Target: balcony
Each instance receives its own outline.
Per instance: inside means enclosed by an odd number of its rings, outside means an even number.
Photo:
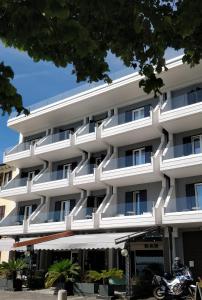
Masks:
[[[109,203],[105,207],[103,211],[100,215],[100,228],[107,229],[116,228],[120,228],[141,227],[154,226],[155,224],[154,204],[150,201],[142,201],[137,205],[134,203],[119,203],[117,200],[116,195],[113,195]]]
[[[138,119],[132,118],[132,111],[130,116],[128,116],[127,112],[112,116],[112,117],[105,121],[101,129],[101,138],[106,142],[112,145],[117,147],[127,145],[130,140],[130,144],[152,139],[160,136],[160,132],[157,126],[158,118],[159,107],[157,106],[153,111],[152,108],[147,115],[139,115]]]
[[[68,216],[63,213],[62,215],[60,211],[46,211],[47,207],[45,205],[45,209],[43,208],[36,214],[35,214],[34,218],[31,218],[29,223],[28,232],[30,233],[34,233],[57,232],[64,231],[71,228],[68,227]]]
[[[36,143],[35,151],[35,155],[41,158],[42,159],[50,161],[56,161],[59,156],[61,160],[71,157],[79,156],[82,152],[80,151],[73,146],[73,137],[70,131],[68,130],[66,131],[57,133],[49,135],[42,139]]]
[[[189,143],[181,145],[171,146],[165,149],[164,154],[163,154],[160,166],[161,171],[167,175],[176,178],[194,176],[201,175],[202,159],[202,147],[200,147],[194,148],[194,144],[192,143]]]
[[[23,200],[27,199],[28,200],[36,198],[34,194],[32,194],[30,190],[31,182],[32,181],[29,181],[27,177],[23,178],[15,177],[17,178],[15,178],[8,182],[8,184],[2,187],[0,193],[0,197],[3,198],[16,201]]]
[[[100,172],[101,164],[98,168],[95,164],[91,164],[88,159],[88,161],[86,161],[82,167],[75,173],[73,181],[73,185],[83,189],[90,190],[95,190],[101,188],[105,188],[105,186],[104,184],[100,182]]]
[[[24,142],[26,143],[21,143],[13,147],[8,148],[4,153],[3,162],[6,163],[12,163],[12,165],[18,168],[26,167],[30,167],[30,159],[32,156],[31,165],[33,166],[38,164],[39,165],[41,161],[37,158],[33,156],[33,144],[30,142]]]
[[[141,162],[135,164],[133,155],[118,157],[112,157],[104,166],[101,173],[100,178],[101,181],[114,186],[124,186],[137,184],[157,181],[161,179],[159,168],[159,162],[158,149],[154,156],[149,157],[145,160]]]
[[[22,234],[24,231],[24,226],[23,222],[19,220],[19,216],[17,214],[17,209],[15,208],[10,214],[0,221],[0,235],[5,235]]]
[[[107,147],[105,143],[101,140],[101,127],[96,127],[94,122],[82,126],[75,134],[75,145],[76,145],[83,150],[89,152],[94,152],[102,150],[107,149]]]
[[[168,99],[166,103],[162,107],[159,117],[159,122],[163,128],[172,133],[184,132],[185,131],[192,130],[197,128],[201,128],[202,112],[202,90],[198,90],[193,92],[192,94],[186,94],[175,97]]]
[[[45,196],[54,196],[68,194],[74,193],[78,192],[78,189],[72,185],[72,174],[69,172],[64,172],[63,170],[55,171],[50,171],[46,170],[39,176],[38,176],[36,180],[34,180],[31,188],[32,192],[37,193],[39,193]]]
[[[174,197],[171,192],[170,194],[165,201],[165,203],[162,214],[162,223],[168,225],[180,224],[184,224],[184,226],[191,223],[201,225],[202,215],[202,201],[197,201],[195,197]]]

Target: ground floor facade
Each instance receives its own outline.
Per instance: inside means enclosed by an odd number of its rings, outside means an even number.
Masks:
[[[78,240],[76,247],[72,244],[64,249],[62,245],[68,245],[68,237],[63,238],[60,249],[52,244],[48,250],[47,241],[45,248],[39,244],[31,250],[28,248],[20,249],[16,248],[16,251],[4,251],[7,255],[7,259],[23,257],[30,263],[30,256],[32,268],[45,273],[50,265],[62,259],[68,258],[80,265],[82,277],[89,270],[94,270],[99,271],[113,268],[122,269],[126,274],[126,258],[122,254],[122,249],[125,248],[129,250],[130,270],[131,279],[143,276],[150,271],[161,274],[172,271],[172,263],[175,256],[179,256],[186,266],[190,268],[195,278],[202,277],[202,232],[199,227],[174,227],[158,228],[157,233],[152,232],[137,238],[126,239],[120,246],[113,246],[114,241],[109,246],[104,245],[102,249],[102,241],[95,243],[97,246],[89,246],[88,243],[79,242],[80,238],[84,236],[91,238],[92,232],[85,232],[85,235],[80,232],[77,234]],[[107,236],[111,234],[113,240],[113,233],[105,232],[99,233],[93,232],[93,234],[99,241],[99,236]],[[60,244],[60,239],[57,239],[54,245]],[[23,240],[28,240],[32,238],[23,236]],[[126,231],[121,235],[127,235]],[[132,233],[131,229],[128,235]],[[120,234],[116,232],[115,234]]]

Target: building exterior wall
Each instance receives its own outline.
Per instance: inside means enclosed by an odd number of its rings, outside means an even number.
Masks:
[[[183,235],[180,229],[201,228],[202,207],[187,207],[183,209],[176,205],[178,198],[187,197],[186,190],[186,185],[202,181],[202,149],[197,153],[190,153],[186,156],[182,151],[175,157],[172,146],[183,145],[185,137],[202,133],[201,122],[202,117],[201,78],[201,71],[202,65],[191,69],[182,64],[180,60],[176,59],[170,63],[168,72],[163,73],[165,83],[164,94],[158,98],[146,95],[139,87],[139,77],[135,74],[122,78],[108,86],[104,85],[86,92],[66,98],[48,106],[38,106],[39,112],[31,113],[28,117],[18,116],[9,120],[8,125],[20,133],[19,144],[4,156],[4,160],[10,164],[19,168],[18,173],[21,174],[38,169],[43,172],[34,180],[29,180],[23,189],[16,180],[16,186],[1,191],[0,196],[5,194],[7,199],[12,199],[17,205],[15,213],[20,206],[29,204],[40,203],[40,210],[36,217],[33,213],[35,229],[34,234],[45,235],[48,231],[48,225],[55,232],[67,230],[89,233],[93,231],[111,231],[129,230],[140,231],[159,224],[164,228],[173,228],[172,238],[165,236],[165,240],[159,245],[159,250],[164,252],[165,270],[170,268],[172,255],[176,254],[183,255]],[[117,214],[117,204],[124,203],[126,192],[147,190],[147,210],[131,211],[126,214]],[[41,221],[40,214],[45,214],[55,209],[57,201],[76,199],[75,209],[70,215],[66,215],[60,227],[51,220],[48,224],[47,220]],[[51,177],[45,173],[61,169],[63,164],[76,163],[69,179],[64,176]],[[145,148],[144,158],[140,163],[126,160],[126,156],[134,155],[132,150]],[[71,135],[54,141],[51,136],[61,130],[71,130]],[[28,237],[34,232],[28,221],[27,228],[20,229],[20,235]],[[131,119],[131,111],[145,106],[144,114]],[[7,223],[1,222],[0,227],[1,235],[8,232]],[[22,141],[32,141],[27,149],[20,148]],[[106,261],[113,265],[112,251]],[[171,238],[173,243],[173,253],[168,252]],[[138,249],[134,247],[134,251],[146,251],[143,244]],[[97,199],[95,206],[91,207],[95,196],[105,199]],[[18,227],[13,226],[14,236],[18,235]],[[92,208],[91,213],[86,214],[86,208]],[[100,157],[100,161],[96,166],[95,159]],[[196,95],[188,95],[196,89]],[[126,117],[130,111],[130,118]],[[12,235],[11,229],[8,235]],[[168,210],[170,204],[172,209]]]

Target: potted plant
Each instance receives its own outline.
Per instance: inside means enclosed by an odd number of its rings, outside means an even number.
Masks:
[[[102,270],[101,272],[93,271],[89,271],[89,276],[93,281],[98,282],[99,282],[99,295],[105,297],[112,296],[114,295],[114,291],[115,285],[113,284],[109,284],[109,280],[112,279],[122,279],[123,277],[123,271],[118,269],[111,269],[109,270]]]
[[[81,279],[80,282],[75,282],[74,285],[74,293],[81,296],[87,296],[95,294],[99,294],[98,293],[99,284],[92,279],[89,275],[90,272],[92,272],[93,271],[88,271]]]
[[[2,289],[18,291],[22,290],[22,281],[18,276],[27,266],[27,265],[23,259],[19,259],[15,260],[11,260],[7,262],[2,262],[2,264],[0,266],[0,278],[1,276],[0,284],[0,288]]]
[[[60,289],[66,289],[69,295],[73,293],[73,281],[74,283],[76,277],[79,275],[80,267],[77,263],[73,263],[70,259],[65,259],[53,264],[49,267],[48,271],[45,276],[45,287],[47,288],[51,287],[55,287],[57,292]]]

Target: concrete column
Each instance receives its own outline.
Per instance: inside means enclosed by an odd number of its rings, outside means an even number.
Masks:
[[[113,251],[114,253],[113,249],[109,249],[108,254],[108,268],[111,269],[113,268],[113,253],[114,255]]]
[[[166,272],[170,272],[172,271],[171,268],[172,265],[170,251],[169,234],[168,228],[165,228],[163,241],[163,245],[164,261],[164,271]]]
[[[23,141],[23,136],[21,132],[19,135],[19,143],[22,143]]]
[[[67,300],[67,291],[65,290],[59,290],[58,293],[58,300]]]

